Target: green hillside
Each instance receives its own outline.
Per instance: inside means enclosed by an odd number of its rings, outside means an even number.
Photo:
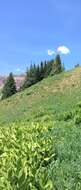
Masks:
[[[71,71],[66,72],[47,78],[27,89],[23,91],[18,93],[10,98],[0,102],[0,190],[81,190],[81,66]]]
[[[24,119],[28,120],[28,121],[32,119],[32,120],[37,119],[45,115],[50,115],[64,111],[70,110],[72,107],[76,105],[76,103],[80,101],[81,95],[81,89],[80,91],[81,85],[81,67],[78,68],[71,71],[65,72],[64,72],[58,75],[52,76],[54,77],[49,77],[41,82],[40,82],[25,90],[19,93],[18,93],[10,98],[1,102],[0,103],[0,121],[1,123],[8,122],[6,123],[18,120],[24,120]]]

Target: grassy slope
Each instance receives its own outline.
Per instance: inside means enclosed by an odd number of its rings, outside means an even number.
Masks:
[[[41,82],[26,90],[0,103],[0,122],[5,124],[0,127],[0,190],[64,190],[81,190],[81,102],[77,108],[76,104],[81,100],[81,68],[76,69],[68,72],[62,73],[56,76],[45,79]]]
[[[41,82],[12,97],[2,102],[0,102],[0,121],[1,123],[14,121],[19,120],[25,120],[23,119],[32,120],[37,119],[43,116],[44,115],[55,115],[55,111],[57,113],[64,111],[69,110],[81,99],[81,67],[71,71],[62,73],[58,75],[45,79]]]

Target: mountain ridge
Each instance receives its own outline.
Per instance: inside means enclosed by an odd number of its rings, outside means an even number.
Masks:
[[[22,74],[18,75],[13,75],[16,83],[17,89],[19,89],[23,82],[25,78],[25,74]],[[6,74],[5,76],[1,76],[0,74],[0,89],[2,89],[7,78]]]

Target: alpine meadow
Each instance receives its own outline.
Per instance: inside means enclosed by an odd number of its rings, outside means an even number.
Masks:
[[[19,92],[11,97],[0,102],[0,166],[0,189],[7,190],[12,190],[23,189],[21,190],[38,189],[42,190],[44,189],[48,190],[57,189],[69,189],[73,190],[81,188],[81,124],[81,67],[76,68],[76,69],[66,72],[65,71],[59,74],[54,76],[50,76],[47,78],[25,90]]]
[[[0,190],[81,190],[81,0],[74,1],[72,0],[33,0],[28,1],[26,0],[4,0],[0,2]]]

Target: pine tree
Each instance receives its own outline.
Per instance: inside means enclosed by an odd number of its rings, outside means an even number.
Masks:
[[[10,73],[4,85],[2,92],[2,99],[9,98],[7,97],[11,96],[17,92],[16,87],[15,81],[12,73]]]
[[[36,75],[37,71],[36,72],[37,69],[35,63],[33,66],[32,64],[28,70],[27,68],[26,76],[23,84],[21,88],[22,89],[28,88],[29,87],[36,83],[37,81]]]
[[[62,65],[60,55],[58,54],[55,59],[52,69],[52,75],[55,74],[57,74],[61,72],[62,70]]]
[[[47,63],[45,59],[44,66],[44,78],[48,77],[47,76]]]
[[[49,76],[51,74],[54,62],[54,60],[50,60],[52,61],[48,61],[47,64],[47,76]]]
[[[27,85],[28,83],[27,87],[29,87],[34,84],[35,84],[35,64],[30,66],[29,76],[27,76]]]
[[[40,81],[40,77],[41,73],[40,75],[40,69],[39,65],[37,65],[36,70],[36,83]]]
[[[41,62],[40,67],[40,79],[41,81],[44,77],[44,66],[43,62]]]

